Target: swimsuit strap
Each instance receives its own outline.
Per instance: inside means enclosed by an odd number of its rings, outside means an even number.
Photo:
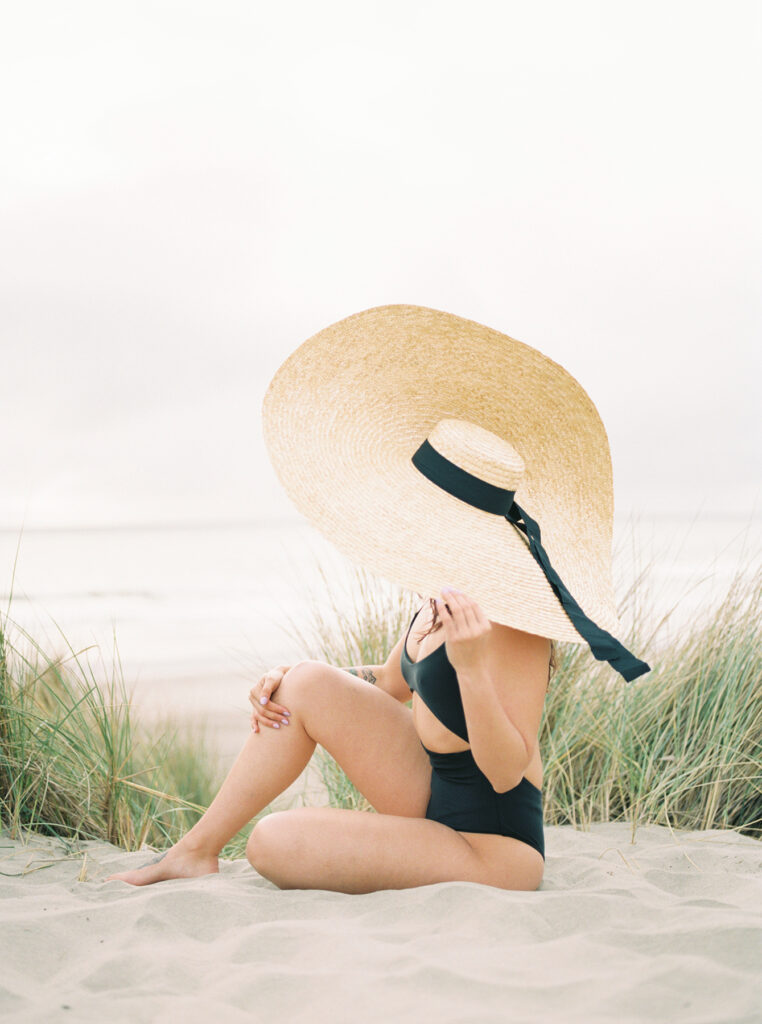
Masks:
[[[425,605],[425,602],[413,615],[410,622],[404,641],[403,648],[407,655],[407,640],[411,631],[413,622],[415,621],[415,619]]]

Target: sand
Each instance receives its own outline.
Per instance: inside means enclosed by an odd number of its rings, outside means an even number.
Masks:
[[[762,843],[728,830],[677,832],[658,826],[637,829],[634,843],[627,823],[608,823],[579,832],[568,826],[546,827],[547,860],[544,881],[536,892],[511,892],[464,881],[358,895],[311,890],[281,890],[255,872],[246,860],[222,861],[220,874],[137,887],[102,878],[152,859],[147,850],[129,854],[101,841],[79,841],[68,853],[59,841],[28,834],[12,841],[6,828],[0,833],[1,907],[0,1011],[13,1021],[248,1022],[253,1021],[570,1022],[759,1022],[762,1018]]]

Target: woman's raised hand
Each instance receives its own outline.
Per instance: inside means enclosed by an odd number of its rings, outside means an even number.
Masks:
[[[291,666],[287,665],[280,665],[265,673],[250,691],[249,699],[254,709],[251,718],[252,728],[255,732],[259,731],[260,722],[274,728],[280,728],[281,723],[288,724],[289,710],[271,700],[271,695],[278,687],[284,676]]]

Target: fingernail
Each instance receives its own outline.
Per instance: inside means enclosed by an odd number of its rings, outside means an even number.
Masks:
[[[273,727],[277,729],[278,728],[280,727],[279,723],[273,723]]]
[[[284,710],[283,714],[287,716],[290,715],[290,711],[286,710]]]
[[[267,703],[267,697],[261,697],[260,699],[260,703],[263,705]]]
[[[288,725],[289,723],[289,719],[284,717],[283,720],[283,724]]]

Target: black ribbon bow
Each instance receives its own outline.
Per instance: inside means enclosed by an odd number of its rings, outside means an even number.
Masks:
[[[412,457],[412,464],[430,480],[452,495],[480,509],[503,516],[527,535],[531,553],[539,564],[575,627],[588,643],[595,658],[606,661],[628,682],[650,671],[650,665],[636,657],[608,632],[600,628],[586,615],[553,568],[542,545],[540,527],[514,500],[515,492],[491,484],[471,474],[445,457],[425,439]]]

